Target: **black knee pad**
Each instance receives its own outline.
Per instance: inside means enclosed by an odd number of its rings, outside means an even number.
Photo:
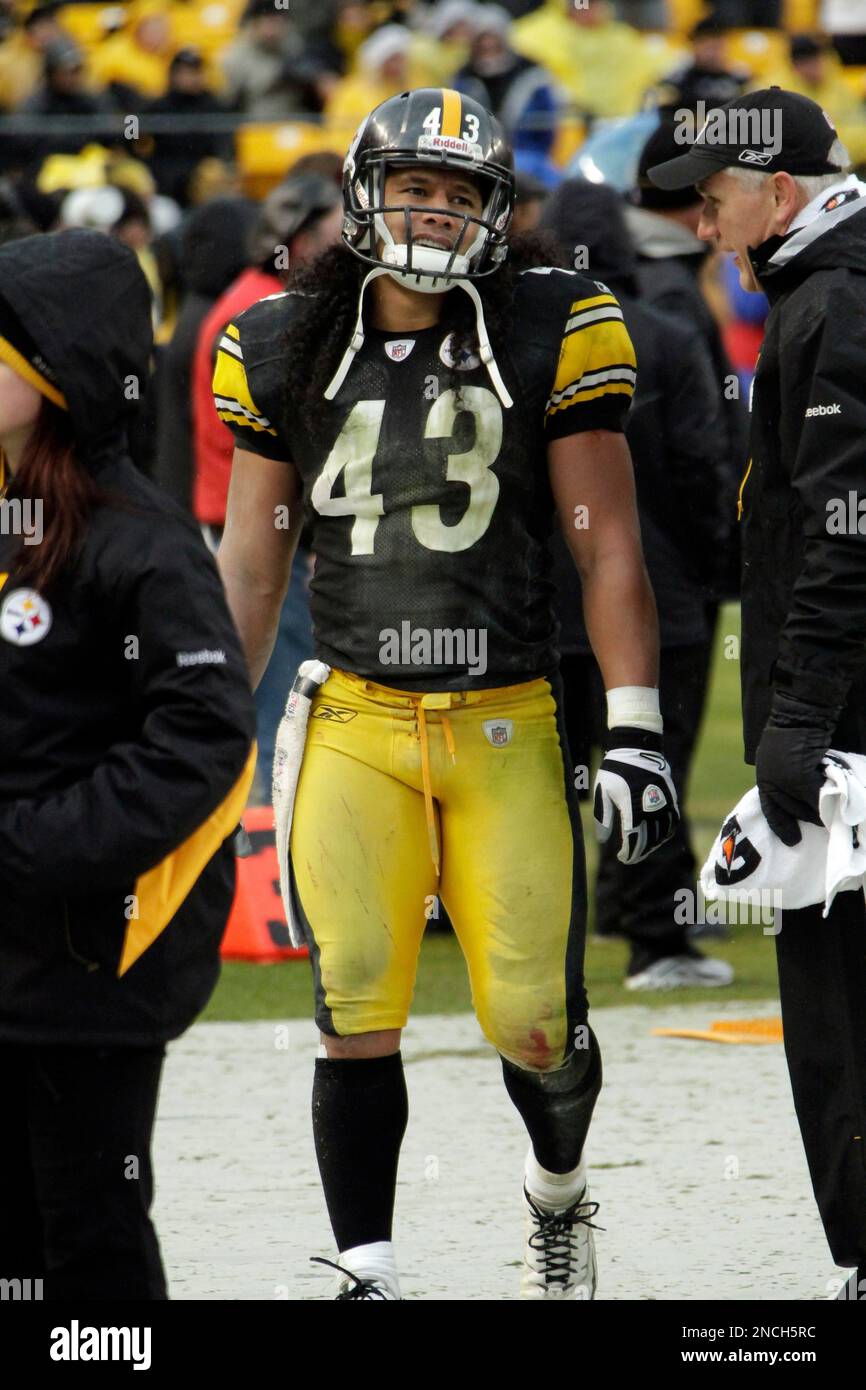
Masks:
[[[562,1067],[546,1072],[530,1071],[502,1058],[503,1076],[508,1093],[523,1119],[529,1133],[537,1161],[550,1172],[570,1172],[579,1163],[594,1108],[602,1083],[602,1066],[600,1048],[593,1032],[587,1025],[585,1032],[587,1046],[572,1051]]]

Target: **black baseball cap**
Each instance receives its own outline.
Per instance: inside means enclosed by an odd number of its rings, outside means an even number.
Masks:
[[[771,87],[737,97],[721,106],[707,110],[705,122],[691,146],[682,155],[647,169],[648,178],[659,189],[674,190],[695,184],[724,168],[741,167],[768,173],[779,171],[802,175],[818,175],[842,172],[842,166],[829,162],[828,155],[838,135],[829,117],[820,105],[806,97],[777,87]]]
[[[646,142],[639,157],[636,184],[630,195],[630,201],[639,206],[652,211],[670,211],[698,205],[702,200],[692,183],[673,190],[664,190],[656,186],[648,177],[648,170],[680,156],[684,148],[676,139],[676,126],[671,116],[665,111],[659,125]]]

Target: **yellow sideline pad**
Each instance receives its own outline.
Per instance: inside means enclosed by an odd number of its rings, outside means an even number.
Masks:
[[[708,1030],[681,1028],[656,1028],[651,1030],[652,1036],[681,1037],[730,1044],[758,1044],[779,1043],[783,1042],[782,1022],[781,1018],[760,1018],[743,1020],[721,1020],[712,1022]]]

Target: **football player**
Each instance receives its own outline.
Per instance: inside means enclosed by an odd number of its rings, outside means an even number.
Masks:
[[[340,1299],[398,1299],[401,1295],[391,1236],[395,1182],[408,1107],[400,1051],[426,918],[441,898],[466,958],[479,1025],[501,1056],[505,1085],[531,1136],[524,1178],[526,1238],[522,1298],[592,1298],[597,1277],[583,1147],[602,1076],[599,1049],[588,1023],[583,975],[586,893],[581,826],[562,720],[546,541],[558,513],[582,577],[588,630],[607,686],[610,732],[594,800],[599,836],[616,835],[623,861],[636,862],[673,832],[678,804],[661,744],[655,606],[641,555],[631,464],[621,429],[635,381],[635,359],[617,302],[603,284],[545,265],[537,250],[507,243],[515,191],[512,157],[499,125],[483,107],[451,90],[418,89],[384,101],[362,124],[345,159],[343,243],[227,327],[214,372],[215,405],[237,442],[220,567],[256,683],[267,665],[302,511],[311,517],[317,566],[312,586],[316,655],[332,672],[313,699],[290,833],[291,913],[310,949],[321,1043],[314,1079],[313,1126],[321,1178],[339,1253]]]

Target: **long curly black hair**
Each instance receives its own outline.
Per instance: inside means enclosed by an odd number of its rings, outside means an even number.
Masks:
[[[291,273],[285,288],[299,294],[298,306],[285,337],[284,350],[285,372],[282,404],[284,416],[317,409],[350,341],[357,314],[360,288],[369,268],[342,243],[323,251],[315,260]],[[561,250],[555,239],[545,233],[527,233],[511,238],[507,260],[492,274],[475,281],[482,300],[487,329],[494,352],[509,339],[513,298],[519,273],[543,265],[564,266]],[[443,301],[442,325],[455,331],[458,348],[477,348],[475,311],[468,295],[454,288]]]

